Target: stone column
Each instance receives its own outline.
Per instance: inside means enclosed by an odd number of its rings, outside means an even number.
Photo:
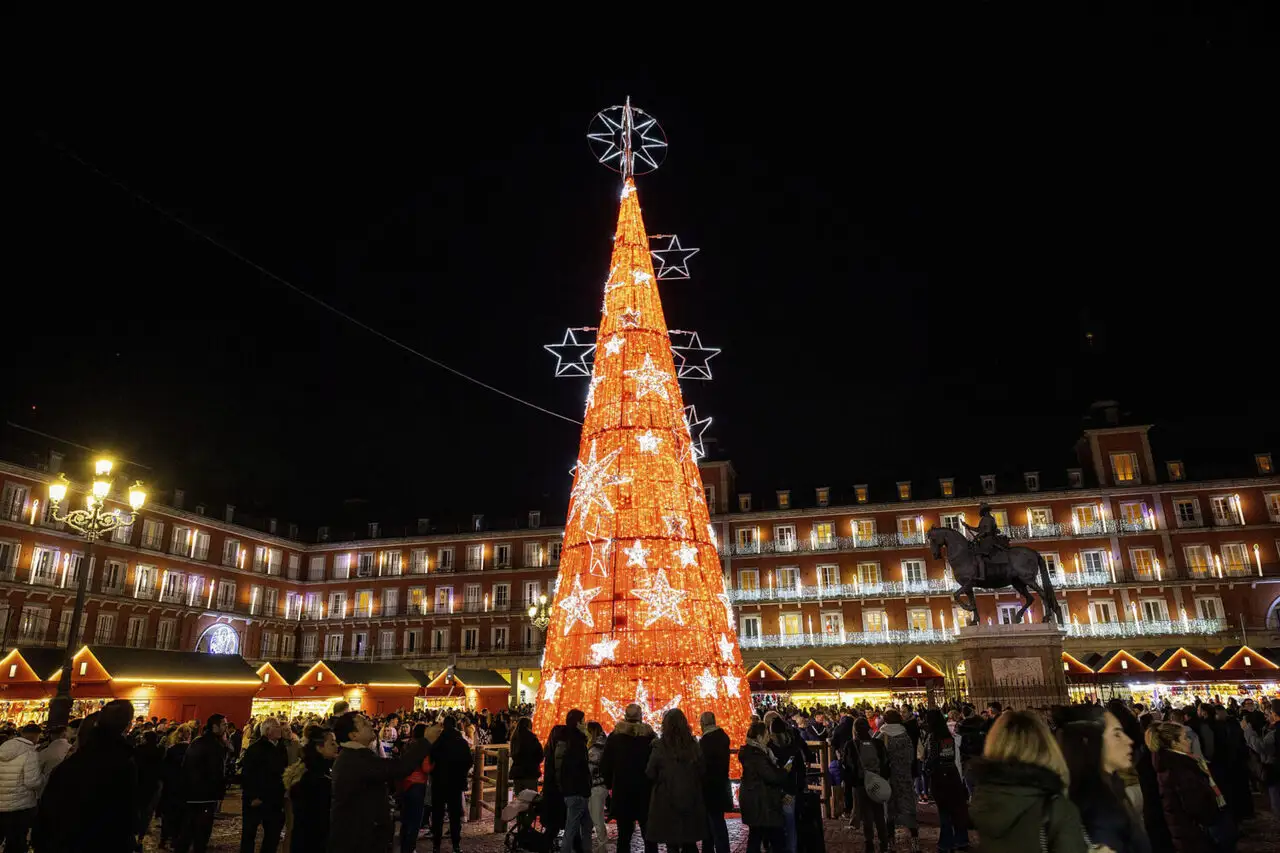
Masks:
[[[510,686],[510,704],[514,705],[519,703],[520,672],[518,668],[512,668],[509,670]]]

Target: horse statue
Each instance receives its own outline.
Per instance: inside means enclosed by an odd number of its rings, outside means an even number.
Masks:
[[[1045,607],[1046,621],[1061,622],[1061,616],[1046,562],[1038,552],[1028,547],[1016,546],[998,552],[986,561],[986,578],[980,587],[996,590],[1011,586],[1023,597],[1024,604],[1016,615],[1019,622],[1033,603],[1030,591],[1039,595]],[[976,559],[970,548],[970,542],[962,532],[944,527],[934,527],[928,531],[927,541],[934,559],[940,559],[944,545],[955,581],[960,585],[953,596],[956,604],[976,616],[977,611],[974,593],[974,577],[976,569]]]

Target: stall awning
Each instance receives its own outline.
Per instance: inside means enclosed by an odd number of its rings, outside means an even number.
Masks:
[[[355,662],[324,659],[320,662],[344,684],[415,688],[419,686],[418,682],[406,668],[397,664],[385,662]]]

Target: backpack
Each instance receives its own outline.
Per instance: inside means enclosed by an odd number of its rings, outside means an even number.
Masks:
[[[874,803],[886,803],[892,794],[889,783],[879,772],[881,764],[880,753],[875,741],[859,741],[854,740],[846,744],[846,765],[851,767],[856,786],[864,788]]]

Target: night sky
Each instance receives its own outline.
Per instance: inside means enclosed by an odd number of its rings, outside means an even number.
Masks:
[[[7,210],[5,420],[143,462],[156,489],[185,488],[189,500],[304,524],[515,516],[538,506],[551,518],[564,514],[579,428],[480,389],[368,334],[192,234],[130,193],[142,195],[268,270],[406,344],[515,395],[579,419],[586,381],[552,378],[553,358],[541,349],[571,325],[596,325],[617,205],[618,177],[592,161],[584,135],[593,113],[626,97],[661,120],[672,145],[664,168],[638,182],[648,228],[703,249],[691,262],[694,280],[662,285],[667,321],[723,348],[712,383],[683,382],[685,398],[713,417],[716,454],[733,459],[744,492],[830,485],[839,497],[854,483],[957,476],[961,493],[977,488],[977,473],[1042,469],[1047,486],[1061,480],[1090,401],[1111,396],[1136,418],[1156,424],[1157,455],[1217,464],[1280,448],[1276,331],[1274,97],[1260,58],[1230,36],[1200,39],[1184,27],[1177,38],[1104,40],[1031,68],[986,55],[979,72],[967,52],[810,62],[660,63],[624,76],[590,64],[548,72],[504,52],[483,75],[445,74],[447,61],[424,58],[409,78],[374,69],[328,74],[185,71],[180,84],[153,70],[125,79],[66,65],[42,81],[45,104],[11,124],[3,203]],[[51,444],[4,426],[5,447]],[[75,160],[78,156],[127,186],[118,186]]]

